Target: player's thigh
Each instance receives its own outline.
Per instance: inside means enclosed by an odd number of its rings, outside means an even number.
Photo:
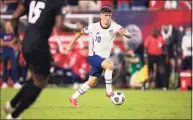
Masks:
[[[113,62],[107,59],[105,59],[102,63],[102,65],[101,63],[102,68],[107,69],[113,69]]]
[[[99,57],[101,56],[95,55],[93,56],[89,56],[88,58],[88,62],[91,66],[92,68],[90,72],[89,73],[90,76],[94,76],[98,78],[100,77],[104,69],[101,67],[102,62],[106,59]]]
[[[42,75],[39,75],[35,73],[32,71],[31,72],[32,78],[34,82],[35,85],[41,88],[43,88],[47,85],[47,81],[48,79]]]
[[[92,67],[96,68],[100,68],[102,63],[105,59],[100,57],[101,56],[96,55],[92,55],[94,56],[88,56],[88,62]]]
[[[99,67],[92,67],[91,71],[89,73],[90,76],[93,76],[98,78],[102,76],[101,75],[104,70],[103,68]]]
[[[32,75],[36,81],[45,81],[48,76],[49,76],[50,72],[52,58],[50,53],[49,51],[45,51],[41,52],[39,51],[37,52],[29,52],[25,53],[24,51],[24,57],[26,61],[27,65],[30,70]]]

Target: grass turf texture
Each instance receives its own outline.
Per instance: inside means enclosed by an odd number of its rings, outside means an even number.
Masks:
[[[136,90],[116,89],[116,91],[122,91],[125,95],[126,99],[123,105],[117,106],[113,105],[109,98],[105,97],[105,89],[91,89],[85,94],[79,98],[79,102],[80,108],[72,108],[68,100],[69,96],[70,96],[76,91],[68,88],[46,88],[41,94],[35,103],[27,110],[20,116],[24,119],[32,118],[34,119],[38,118],[39,119],[52,119],[56,118],[61,119],[82,119],[86,118],[91,119],[122,119],[126,118],[131,119],[167,119],[191,119],[191,92],[189,91],[184,92],[176,91],[168,91],[164,92],[159,90],[152,90],[144,91]],[[9,88],[10,89],[1,89],[1,119],[4,119],[6,116],[2,109],[4,103],[9,100],[16,94],[17,90]]]

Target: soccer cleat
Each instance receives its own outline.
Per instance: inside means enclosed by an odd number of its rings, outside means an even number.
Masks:
[[[16,109],[12,107],[10,103],[11,102],[6,102],[6,103],[3,108],[4,112],[7,114],[11,113]]]
[[[16,118],[13,118],[11,114],[8,114],[6,118],[8,120],[16,120],[14,119],[18,120],[16,119],[20,120],[21,118],[20,117]]]
[[[74,108],[79,107],[78,104],[78,103],[77,99],[73,99],[72,97],[70,98],[69,99],[69,100]]]
[[[107,98],[108,97],[112,97],[111,96],[113,92],[109,93],[111,94],[106,93]]]
[[[19,89],[23,86],[21,84],[17,83],[15,83],[13,87],[16,89]]]

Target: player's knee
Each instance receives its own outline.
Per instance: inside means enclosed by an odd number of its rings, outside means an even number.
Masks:
[[[130,81],[130,84],[129,84],[131,88],[134,88],[135,84],[134,85],[134,80],[132,78]]]
[[[91,87],[95,87],[96,86],[96,82],[92,81],[88,81],[88,85]]]
[[[130,84],[130,86],[132,89],[135,88],[134,84]]]
[[[39,82],[41,81],[35,81],[34,83],[37,87],[41,88],[45,88],[47,84],[47,83],[48,82],[44,81]]]
[[[135,82],[131,82],[130,85],[131,88],[136,88],[136,83]]]
[[[42,77],[37,78],[37,76],[34,80],[34,83],[37,87],[42,88],[46,87],[47,83],[47,82],[46,78]]]
[[[109,62],[107,68],[105,69],[112,70],[114,69],[114,66],[112,62]]]

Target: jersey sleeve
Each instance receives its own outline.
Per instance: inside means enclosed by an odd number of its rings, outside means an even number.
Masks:
[[[115,28],[114,28],[116,32],[121,28],[122,28],[122,26],[118,24],[115,24]]]
[[[93,28],[93,24],[88,25],[87,27],[83,28],[83,32],[86,34],[88,34],[92,32]]]

